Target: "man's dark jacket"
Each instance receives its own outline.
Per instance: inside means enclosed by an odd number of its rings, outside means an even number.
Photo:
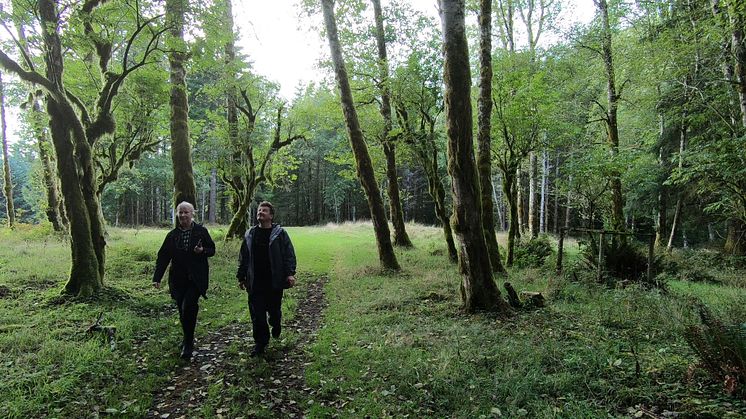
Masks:
[[[289,287],[287,280],[288,276],[295,275],[296,271],[296,258],[293,245],[287,232],[278,224],[273,223],[269,239],[269,256],[270,268],[272,276],[271,280],[272,288],[276,290],[281,290]],[[240,282],[245,282],[250,293],[255,282],[254,259],[252,245],[256,229],[260,226],[254,226],[246,232],[241,247],[239,255],[239,266],[236,276]]]
[[[199,224],[193,223],[189,244],[185,250],[178,249],[177,245],[182,231],[177,227],[168,233],[157,255],[156,266],[153,277],[153,282],[160,282],[170,262],[169,277],[169,288],[173,297],[175,289],[181,282],[186,277],[195,284],[201,295],[206,298],[206,293],[209,283],[209,270],[208,257],[215,255],[215,245],[206,228]],[[204,251],[200,254],[195,253],[194,249],[200,240]]]

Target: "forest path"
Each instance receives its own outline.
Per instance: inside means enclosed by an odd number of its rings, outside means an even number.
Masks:
[[[304,369],[308,362],[306,347],[314,340],[322,319],[322,312],[326,304],[324,289],[327,276],[311,278],[305,296],[299,300],[294,317],[289,322],[283,322],[283,338],[290,331],[295,332],[291,343],[270,344],[266,354],[260,358],[249,358],[248,354],[254,344],[249,325],[233,323],[198,340],[197,349],[191,361],[177,368],[168,384],[154,394],[154,402],[146,417],[151,418],[173,419],[201,417],[209,412],[216,417],[242,417],[229,407],[241,406],[246,418],[256,416],[252,412],[269,409],[275,417],[303,417],[303,407],[299,400],[310,399],[313,391],[304,384]],[[246,389],[230,390],[234,386],[251,386],[250,391],[259,394],[261,407],[241,396]],[[205,411],[206,403],[212,411]],[[241,349],[230,348],[234,344]],[[251,402],[252,406],[242,406]]]

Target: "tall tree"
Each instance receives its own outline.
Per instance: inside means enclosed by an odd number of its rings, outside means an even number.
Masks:
[[[64,203],[59,190],[59,183],[54,171],[54,157],[53,146],[49,140],[48,131],[45,127],[46,123],[46,117],[43,113],[39,102],[43,95],[41,91],[37,91],[32,85],[32,91],[28,95],[28,99],[25,104],[30,110],[29,118],[32,131],[36,137],[42,169],[42,173],[47,199],[47,206],[45,212],[55,231],[64,231],[68,223],[64,207]],[[13,14],[13,19],[17,30],[19,50],[28,52],[28,44],[25,32],[25,23],[18,14]],[[34,70],[34,63],[30,58],[22,61],[25,70]]]
[[[187,0],[166,0],[166,19],[170,34],[169,41],[169,57],[171,90],[170,97],[171,115],[170,120],[171,142],[171,153],[174,177],[174,208],[181,202],[189,202],[196,206],[196,189],[193,171],[188,116],[189,111],[185,64],[187,60],[188,54],[186,43],[184,39],[184,30],[187,4]]]
[[[440,0],[440,10],[443,32],[444,72],[446,123],[448,142],[448,171],[452,178],[452,188],[454,204],[452,222],[459,244],[459,267],[462,278],[461,289],[464,307],[467,311],[488,310],[502,312],[507,312],[510,308],[501,297],[500,292],[493,279],[487,245],[485,241],[480,203],[479,187],[473,147],[470,69],[465,27],[464,0]]]
[[[605,114],[603,118],[606,128],[607,142],[613,159],[617,156],[619,148],[618,107],[620,96],[616,85],[614,63],[613,59],[612,38],[608,4],[606,0],[594,0],[600,14],[602,29],[602,41],[601,50],[607,81],[607,107],[603,109]],[[612,199],[611,226],[614,231],[625,231],[624,202],[620,174],[617,169],[612,169],[609,175]]]
[[[15,224],[15,213],[13,197],[13,186],[10,167],[8,148],[7,131],[5,105],[5,93],[4,84],[2,80],[2,73],[0,73],[0,136],[2,143],[3,162],[4,182],[4,186],[3,190],[6,201],[6,210],[8,226],[12,228]]]
[[[493,186],[492,181],[491,123],[492,109],[492,45],[491,41],[492,33],[492,7],[491,0],[480,0],[479,22],[480,32],[480,76],[478,106],[478,130],[477,134],[478,150],[477,166],[479,178],[482,216],[484,234],[493,272],[506,273],[500,258],[499,248],[496,237],[493,211],[494,207],[492,197]]]
[[[388,182],[388,190],[390,211],[394,232],[394,246],[411,247],[412,243],[406,231],[400,196],[396,159],[396,150],[395,137],[391,135],[392,127],[391,102],[388,59],[387,55],[383,17],[380,0],[372,0],[376,29],[376,41],[378,52],[379,81],[381,98],[380,111],[384,121],[384,128],[381,141],[386,159],[386,174]]]
[[[334,11],[334,0],[320,0],[335,73],[335,77],[340,91],[340,97],[350,142],[356,162],[358,177],[366,194],[377,241],[380,264],[384,269],[399,270],[399,265],[391,243],[390,232],[379,190],[375,177],[369,153],[361,131],[354,103],[340,44]]]
[[[96,177],[92,148],[101,137],[113,133],[116,125],[112,112],[113,102],[126,78],[132,72],[148,63],[148,58],[158,47],[159,32],[152,27],[153,19],[142,18],[137,8],[136,28],[124,39],[119,72],[109,68],[112,55],[112,42],[95,29],[101,20],[93,19],[93,13],[103,4],[95,1],[85,3],[78,11],[81,18],[85,39],[89,40],[98,59],[97,63],[101,81],[98,85],[94,113],[89,112],[83,101],[66,88],[63,78],[65,66],[60,35],[63,31],[57,2],[50,0],[40,0],[37,6],[44,51],[44,75],[34,70],[29,52],[20,47],[21,54],[30,70],[26,70],[4,52],[0,50],[0,65],[19,76],[23,80],[39,86],[46,92],[46,103],[50,129],[57,157],[57,172],[60,178],[66,211],[70,222],[72,265],[69,279],[65,287],[65,293],[86,296],[97,292],[102,287],[105,268],[105,250],[104,225],[99,198],[96,192]],[[140,55],[136,59],[132,46],[138,39],[140,34],[150,37]]]

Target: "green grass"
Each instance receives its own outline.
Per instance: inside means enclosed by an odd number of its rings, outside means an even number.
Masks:
[[[728,319],[744,321],[746,314],[746,287],[735,278],[724,284],[670,281],[668,294],[634,287],[613,290],[552,275],[552,257],[545,268],[509,272],[509,279],[517,290],[544,291],[549,306],[502,319],[487,313],[468,315],[460,311],[459,278],[455,265],[448,263],[440,229],[413,225],[407,226],[416,248],[396,251],[404,272],[395,275],[380,272],[371,224],[348,224],[288,229],[298,254],[299,279],[328,274],[326,293],[329,304],[306,368],[306,382],[315,395],[307,401],[300,393],[293,399],[307,407],[309,416],[376,417],[596,417],[633,415],[638,404],[698,415],[743,417],[746,413],[744,402],[724,396],[719,386],[700,373],[687,380],[687,371],[697,360],[680,333],[694,318],[689,300],[696,296]],[[69,269],[69,251],[65,241],[49,233],[48,227],[22,227],[0,231],[0,330],[0,417],[84,417],[107,413],[123,417],[140,417],[151,405],[153,392],[162,387],[179,364],[175,351],[181,336],[177,318],[166,289],[154,290],[150,283],[156,253],[166,230],[109,229],[106,289],[96,300],[62,300],[59,296]],[[230,409],[228,416],[273,417],[257,381],[273,376],[267,363],[245,358],[248,349],[232,345],[226,355],[239,373],[230,386],[217,381],[209,387],[207,403],[192,415],[210,417],[221,407]],[[250,329],[245,293],[238,289],[234,278],[238,243],[218,241],[218,253],[211,261],[210,299],[201,301],[197,337],[237,321]],[[117,326],[117,347],[113,352],[102,336],[85,334],[86,327],[103,311],[103,324]],[[288,292],[283,309],[291,317],[303,286]],[[210,227],[213,237],[223,237],[226,228]],[[292,330],[281,345],[291,345],[294,338]],[[576,254],[567,242],[568,260]],[[219,405],[229,397],[228,406]]]

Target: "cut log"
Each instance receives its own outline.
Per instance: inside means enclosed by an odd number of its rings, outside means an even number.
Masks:
[[[523,303],[527,307],[545,307],[545,297],[539,292],[535,292],[523,291],[519,294]]]

